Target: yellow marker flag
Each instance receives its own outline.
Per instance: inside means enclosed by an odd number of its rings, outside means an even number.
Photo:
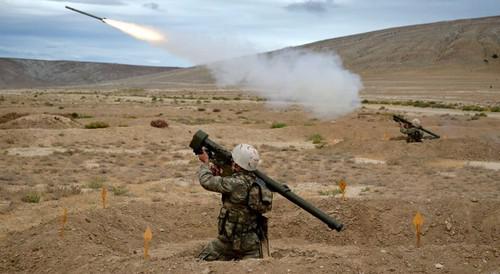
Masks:
[[[106,208],[106,202],[107,194],[107,190],[105,186],[103,186],[101,191],[101,195],[103,208]]]
[[[60,237],[64,237],[65,224],[67,221],[67,210],[65,207],[63,210],[63,213],[61,217],[61,224],[60,233]]]
[[[423,218],[421,214],[417,210],[417,212],[413,219],[413,223],[415,227],[417,240],[416,244],[418,248],[419,246],[420,248],[420,242],[421,228],[423,224]]]
[[[347,184],[346,183],[344,179],[341,179],[339,183],[339,187],[341,191],[343,200],[345,200],[345,192]]]
[[[149,226],[148,225],[144,233],[144,258],[147,259],[149,258],[149,243],[152,239],[152,232]]]

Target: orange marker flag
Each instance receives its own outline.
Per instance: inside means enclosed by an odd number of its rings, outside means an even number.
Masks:
[[[384,132],[384,136],[383,140],[386,141],[388,141],[390,139],[388,133],[386,132]]]
[[[342,199],[345,200],[345,192],[347,184],[346,183],[344,179],[341,179],[339,183],[339,187],[342,193]]]
[[[106,202],[107,194],[107,190],[105,186],[103,186],[101,191],[101,195],[103,208],[106,208]]]
[[[64,237],[65,224],[67,221],[67,210],[65,207],[63,210],[63,213],[61,217],[61,222],[60,237]]]
[[[149,258],[149,243],[152,239],[152,232],[149,226],[148,225],[144,233],[144,258],[147,259]]]
[[[423,224],[423,218],[421,214],[417,210],[417,212],[414,218],[413,219],[413,223],[415,227],[417,240],[416,244],[418,248],[419,246],[420,248],[420,242],[421,228]]]

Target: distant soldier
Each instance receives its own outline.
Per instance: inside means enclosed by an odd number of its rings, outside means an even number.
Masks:
[[[420,120],[415,118],[411,122],[411,123],[412,124],[408,123],[399,122],[400,128],[400,132],[406,135],[407,135],[406,141],[409,142],[422,142],[423,134],[420,130],[421,126]]]
[[[253,146],[245,144],[238,144],[231,153],[233,161],[232,165],[233,175],[225,177],[217,176],[219,173],[217,168],[210,165],[208,154],[205,151],[199,155],[199,160],[203,163],[198,172],[199,181],[203,188],[210,191],[222,193],[222,207],[218,219],[218,237],[207,245],[202,251],[198,258],[209,261],[255,258],[263,258],[262,245],[263,239],[267,239],[267,224],[262,223],[262,215],[252,207],[249,203],[250,198],[257,179],[252,171],[256,170],[260,160],[258,152]]]

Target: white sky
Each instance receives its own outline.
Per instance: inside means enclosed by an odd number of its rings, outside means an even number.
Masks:
[[[13,57],[38,59],[92,61],[163,66],[191,66],[191,62],[167,51],[136,40],[100,22],[65,9],[65,4],[102,17],[151,26],[166,33],[174,32],[194,37],[193,41],[200,42],[199,37],[210,37],[212,41],[220,41],[220,48],[226,48],[228,43],[251,45],[255,52],[265,51],[327,39],[391,27],[456,19],[500,15],[500,0],[383,0],[379,1],[361,0],[259,0],[248,1],[238,0],[89,0],[0,0],[0,57]]]

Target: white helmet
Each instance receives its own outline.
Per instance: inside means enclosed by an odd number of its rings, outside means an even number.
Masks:
[[[245,170],[249,171],[253,171],[256,170],[258,165],[260,161],[260,157],[257,150],[252,146],[247,144],[238,144],[232,151],[232,155],[233,161]]]
[[[421,125],[420,120],[416,118],[412,120],[412,124],[416,127],[420,127]]]

